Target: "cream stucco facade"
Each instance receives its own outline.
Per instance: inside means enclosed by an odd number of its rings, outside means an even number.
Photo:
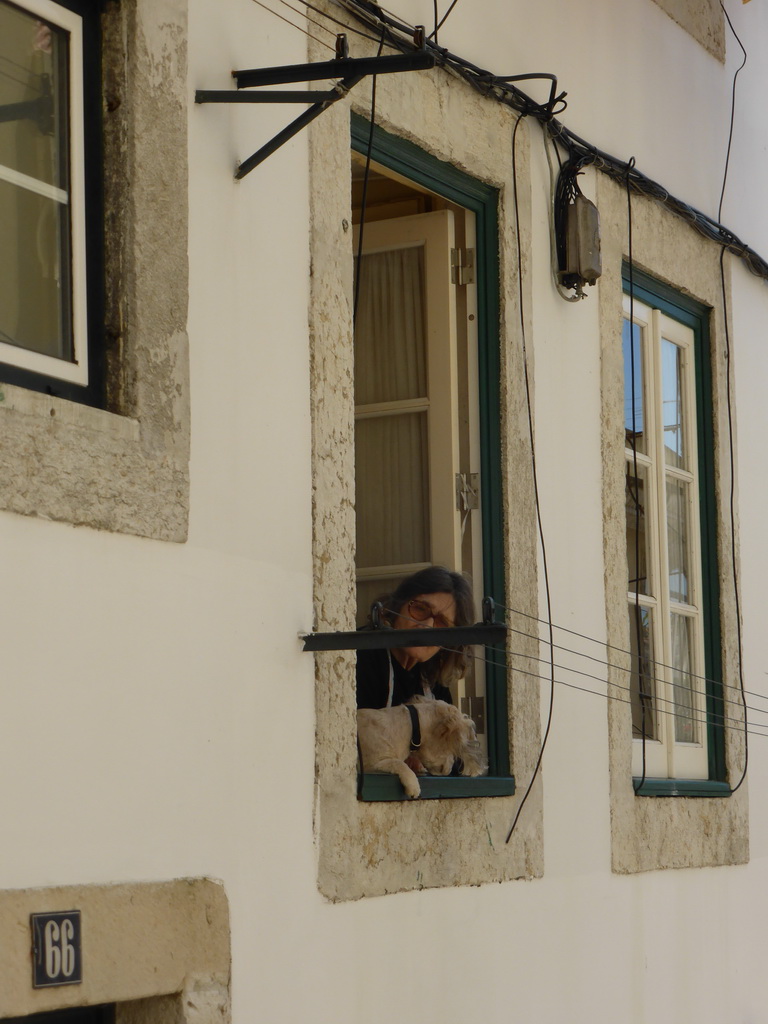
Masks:
[[[512,141],[518,112],[442,67],[377,77],[376,125],[498,193],[498,324],[503,605],[535,620],[551,616],[591,666],[560,650],[548,746],[514,835],[506,836],[537,764],[550,708],[546,647],[527,629],[506,682],[508,717],[502,724],[516,795],[380,803],[358,800],[353,653],[304,653],[300,634],[354,628],[355,494],[351,115],[370,116],[370,76],[239,182],[234,169],[305,108],[296,104],[196,104],[196,89],[233,89],[231,70],[330,60],[336,31],[348,27],[351,57],[375,55],[379,39],[340,2],[323,0],[296,15],[276,0],[264,1],[304,31],[249,0],[107,0],[103,17],[106,401],[97,409],[7,383],[0,386],[0,550],[4,567],[4,712],[0,719],[2,854],[0,858],[0,1020],[91,1005],[114,1005],[116,1024],[359,1023],[444,1021],[702,1024],[764,1020],[761,941],[768,877],[768,751],[761,726],[768,699],[762,580],[765,559],[763,437],[767,284],[730,253],[720,274],[720,249],[659,201],[633,197],[633,258],[640,269],[710,310],[722,678],[738,692],[739,632],[750,725],[746,780],[731,796],[636,796],[631,785],[631,719],[611,650],[627,648],[621,270],[629,253],[626,190],[593,165],[579,179],[601,216],[603,275],[582,302],[563,303],[551,275],[551,184],[542,125],[528,116]],[[750,57],[738,81],[729,180],[719,214],[733,79],[743,56],[718,5],[643,1],[458,2],[439,31],[439,45],[496,75],[554,73],[569,103],[557,116],[568,129],[643,173],[768,257],[768,206],[759,187],[764,145],[760,102],[768,76],[759,54],[768,32],[765,5],[724,2]],[[32,988],[29,914],[77,909],[83,914],[83,984]],[[728,783],[738,782],[747,761],[740,707],[734,703],[723,747]],[[433,28],[435,7],[426,0],[400,0],[395,17]],[[528,81],[520,87],[541,103],[550,83]],[[529,398],[545,571],[532,474]]]

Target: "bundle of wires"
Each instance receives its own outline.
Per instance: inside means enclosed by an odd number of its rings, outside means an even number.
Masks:
[[[582,167],[590,163],[624,187],[629,186],[634,193],[663,203],[700,233],[742,259],[753,274],[768,281],[768,262],[718,221],[670,194],[663,186],[649,178],[633,166],[628,175],[627,162],[603,151],[568,129],[555,117],[566,108],[565,92],[557,93],[557,78],[548,72],[521,76],[497,75],[470,62],[428,38],[424,45],[436,56],[436,63],[461,78],[479,92],[539,121],[554,141],[568,152],[570,161],[580,162]],[[360,22],[375,30],[377,38],[383,33],[385,44],[404,52],[412,52],[414,27],[403,22],[371,0],[335,0],[338,4]],[[537,103],[513,82],[524,80],[549,80],[551,87],[548,101]]]

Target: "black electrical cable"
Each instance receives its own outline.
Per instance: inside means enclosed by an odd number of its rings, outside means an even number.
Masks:
[[[251,0],[253,2],[279,19],[307,36],[315,42],[333,51],[336,50],[334,46],[320,39],[307,30],[297,25],[276,11],[261,0]]]
[[[744,680],[742,640],[740,588],[736,554],[735,471],[735,451],[733,421],[731,368],[732,364],[730,339],[727,289],[725,278],[724,262],[726,249],[722,246],[720,254],[720,273],[723,307],[726,377],[726,398],[730,467],[730,488],[729,499],[730,517],[731,565],[735,607],[738,671],[744,709],[744,763],[741,776],[737,784],[731,789],[735,793],[746,779],[749,761],[748,712]],[[734,128],[737,78],[747,61],[747,53],[721,1],[721,7],[731,30],[742,51],[743,59],[733,76],[729,133],[717,220],[721,218],[726,186]]]
[[[630,342],[630,377],[632,425],[631,436],[633,487],[628,488],[633,501],[635,516],[635,538],[634,627],[638,655],[637,660],[638,691],[641,714],[642,766],[641,778],[635,787],[635,793],[639,792],[645,782],[647,769],[647,706],[649,697],[653,701],[653,694],[645,693],[645,661],[642,655],[644,638],[642,613],[639,599],[640,579],[640,529],[641,507],[639,496],[639,480],[637,454],[637,423],[635,365],[634,274],[632,216],[630,176],[636,160],[633,156],[626,166],[626,184],[628,240],[629,294],[630,311],[629,320]],[[653,702],[652,710],[655,716],[657,710]]]
[[[658,707],[657,712],[677,720],[692,722],[706,725],[712,716],[703,714],[698,715],[688,710],[671,710]],[[742,719],[716,714],[718,726],[742,733],[743,725]],[[602,696],[609,700],[615,699],[625,703],[631,703],[631,699],[615,697],[611,694],[590,690],[567,682],[560,678],[555,678],[555,684],[569,686]],[[533,672],[515,666],[511,668],[514,673],[549,682],[552,676]],[[632,694],[632,688],[593,675],[595,681],[603,683],[608,687]],[[486,664],[502,668],[509,669],[509,665],[484,658]],[[529,659],[530,655],[520,652],[509,652],[515,657]],[[750,730],[750,734],[768,737],[768,732]],[[556,666],[564,671],[579,675],[577,671],[564,666]],[[752,724],[759,729],[768,729],[768,725]],[[675,705],[674,700],[664,699],[663,703]],[[450,652],[452,648],[440,648]],[[475,659],[479,656],[469,655]],[[734,725],[727,724],[731,722],[737,723]],[[543,661],[545,659],[531,659]]]
[[[362,263],[364,232],[371,158],[375,125],[377,75],[373,74],[372,79],[370,127],[366,156],[360,214],[358,244],[356,273],[353,308],[353,328],[356,323],[362,275]],[[384,43],[384,31],[382,30],[377,56],[381,55]]]
[[[742,62],[735,72],[732,81],[732,88],[730,122],[728,139],[721,191],[718,209],[718,221],[721,220],[723,204],[728,173],[735,118],[736,87],[738,75],[747,63],[747,52],[742,43],[721,0],[720,5],[733,35],[742,50],[743,58]]]
[[[437,45],[437,33],[446,21],[454,9],[458,2],[458,0],[452,0],[446,12],[436,25],[434,31],[428,38],[434,37],[435,42]]]
[[[379,40],[379,36],[373,36],[351,26],[346,22],[334,17],[327,12],[306,0],[296,0],[301,3],[306,7],[321,15],[340,27],[344,28],[345,32],[351,32],[356,35],[378,44]]]
[[[727,410],[730,463],[730,520],[731,564],[735,606],[737,651],[739,680],[744,708],[744,737],[745,745],[743,770],[738,783],[732,788],[732,792],[736,792],[744,782],[747,774],[749,757],[748,730],[748,717],[743,665],[740,591],[736,553],[735,502],[735,453],[731,388],[731,352],[728,322],[727,293],[724,266],[725,248],[720,252],[720,269],[723,300],[723,308],[725,347]]]
[[[334,31],[325,25],[296,8],[286,0],[278,0],[281,4],[301,17],[305,17],[309,23],[315,26],[331,35],[335,35]]]
[[[553,719],[555,677],[554,656],[554,640],[548,562],[540,506],[533,420],[533,405],[530,384],[526,341],[521,232],[517,178],[516,137],[521,121],[525,115],[521,114],[516,121],[512,136],[512,164],[513,196],[517,253],[518,293],[524,378],[526,397],[533,487],[543,571],[549,632],[549,641],[551,674],[548,715],[540,749],[531,778],[522,798],[504,843],[509,842],[540,770]]]

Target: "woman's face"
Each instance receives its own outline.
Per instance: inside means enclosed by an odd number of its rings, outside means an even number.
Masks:
[[[394,629],[428,628],[432,627],[443,628],[455,625],[457,612],[455,600],[451,594],[440,592],[420,595],[404,603],[392,624]],[[411,647],[398,649],[394,652],[401,664],[408,669],[415,664],[428,661],[438,652],[439,646],[431,647]]]

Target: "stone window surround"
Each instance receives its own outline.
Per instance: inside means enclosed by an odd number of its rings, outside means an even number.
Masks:
[[[335,901],[428,887],[449,886],[536,877],[543,873],[542,780],[536,783],[511,843],[504,841],[521,796],[367,804],[357,800],[354,654],[335,652],[316,655],[316,779],[315,830],[318,849],[318,886],[325,897]],[[310,307],[315,603],[315,625],[321,630],[354,628],[354,525],[352,274],[349,107],[339,103],[310,128],[312,290]],[[527,437],[521,365],[514,220],[509,145],[514,124],[513,111],[479,97],[469,86],[438,71],[382,76],[377,85],[377,124],[500,190],[501,321],[503,438]],[[516,529],[507,531],[505,559],[516,571],[507,573],[508,604],[536,615],[536,535],[527,445],[504,444],[502,473],[505,517]],[[531,776],[540,745],[539,691],[531,676],[518,675],[509,689],[509,720],[512,772],[523,780]],[[518,132],[522,251],[530,248],[530,211],[527,128]],[[362,85],[353,96],[353,109],[367,117],[369,92]],[[461,131],[446,133],[447,109]],[[526,274],[524,285],[530,305],[530,282]]]
[[[725,22],[719,0],[670,0],[653,0],[665,13],[722,64],[725,60]]]
[[[747,863],[749,856],[747,782],[731,797],[636,796],[632,787],[630,705],[608,700],[612,865],[617,874],[667,868],[696,867]],[[727,429],[723,307],[719,247],[699,235],[659,203],[632,196],[633,262],[639,269],[713,309],[711,332],[719,571],[723,682],[736,686],[738,678],[733,584],[727,569],[731,561],[729,507],[730,474]],[[605,176],[597,174],[596,189],[602,229],[603,274],[599,284],[603,410],[603,514],[607,642],[626,651],[629,646],[629,625],[626,609],[626,557],[624,495],[623,360],[620,341],[623,312],[621,262],[627,256],[627,192]],[[726,757],[729,779],[739,780],[744,754],[742,732],[726,730]],[[726,288],[730,291],[730,264],[726,258]],[[613,682],[626,685],[618,672]]]
[[[108,0],[103,13],[104,146],[107,409],[96,409],[7,384],[0,385],[0,509],[114,531],[179,542],[187,537],[189,488],[188,279],[186,1]],[[164,187],[157,190],[156,167],[163,166]]]
[[[3,950],[3,984],[0,990],[0,1020],[73,1007],[117,1003],[115,1024],[230,1024],[230,933],[228,901],[222,884],[206,878],[187,878],[174,881],[52,887],[0,891],[0,946]],[[32,989],[30,913],[79,909],[82,915],[83,980],[81,984],[38,989]]]

